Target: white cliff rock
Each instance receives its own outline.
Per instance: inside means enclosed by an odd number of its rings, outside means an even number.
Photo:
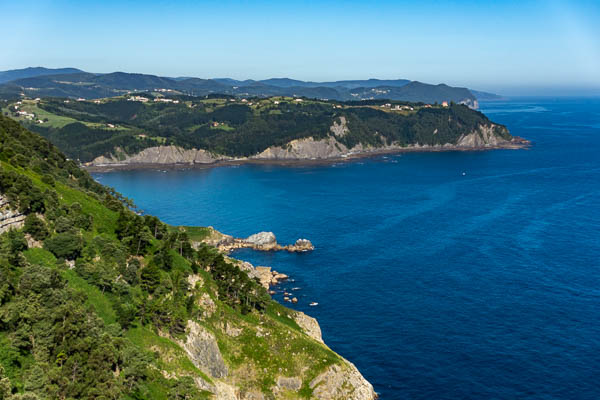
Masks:
[[[330,131],[337,137],[342,137],[346,135],[349,131],[346,118],[344,116],[340,116],[339,118],[340,122],[338,123],[335,119],[330,129]]]
[[[147,148],[134,155],[123,155],[123,157],[109,156],[111,157],[101,156],[96,158],[90,164],[95,166],[110,165],[137,164],[155,164],[159,165],[182,164],[209,164],[221,160],[231,159],[231,157],[216,155],[202,149],[185,149],[173,145],[169,146],[159,146]]]
[[[214,335],[198,324],[194,321],[188,320],[186,341],[182,346],[187,353],[189,358],[196,367],[214,378],[225,378],[228,374],[228,370],[219,349]]]
[[[498,146],[504,144],[509,143],[508,141],[495,133],[495,124],[485,126],[480,125],[478,130],[472,132],[466,135],[462,135],[455,144],[460,147],[468,147],[470,148]]]
[[[324,344],[320,326],[315,318],[309,316],[302,312],[298,311],[294,317],[295,322],[299,325],[306,334],[312,338]]]
[[[378,398],[372,386],[360,373],[353,364],[346,360],[344,365],[334,364],[310,382],[309,386],[313,391],[313,395],[316,399],[323,400],[372,400]]]
[[[349,152],[347,147],[340,143],[333,137],[329,137],[324,139],[316,140],[310,136],[310,138],[298,139],[290,141],[286,146],[273,146],[256,155],[250,157],[251,159],[268,160],[293,160],[304,159],[302,160],[319,159],[338,158]]]
[[[8,199],[4,196],[0,194],[0,234],[5,232],[11,229],[19,229],[23,227],[25,218],[25,215],[13,209],[9,204]]]
[[[257,246],[262,246],[264,247],[269,246],[273,246],[277,244],[276,238],[273,232],[260,232],[250,236],[244,240],[247,243]]]

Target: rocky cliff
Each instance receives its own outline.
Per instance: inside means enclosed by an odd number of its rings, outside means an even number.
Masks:
[[[89,165],[162,165],[185,164],[208,164],[223,160],[231,160],[231,157],[220,156],[201,149],[184,149],[180,147],[172,146],[158,146],[145,149],[136,154],[128,155],[118,151],[116,155],[105,156],[101,156],[93,160]]]
[[[325,400],[350,399],[357,400],[372,400],[378,398],[373,388],[352,363],[334,353],[324,344],[317,320],[301,312],[283,308],[275,312],[276,320],[264,316],[254,322],[224,314],[214,291],[201,275],[192,275],[187,280],[202,294],[197,301],[205,311],[199,319],[188,321],[184,340],[163,333],[164,338],[174,341],[182,349],[186,356],[200,372],[193,377],[198,387],[212,394],[215,400],[287,399],[306,398]],[[240,263],[240,268],[250,273],[255,268],[248,263]],[[157,351],[160,358],[173,357],[172,352]],[[288,322],[280,324],[277,319]]]
[[[8,199],[4,196],[0,194],[0,234],[1,234],[11,229],[18,229],[22,227],[25,219],[25,215],[13,209],[9,204]]]
[[[328,136],[324,138],[310,137],[292,140],[283,146],[272,146],[256,154],[246,157],[235,158],[211,153],[202,149],[185,149],[174,146],[160,146],[148,148],[136,154],[128,155],[121,153],[115,155],[98,157],[86,165],[90,167],[127,167],[179,165],[207,165],[223,162],[231,162],[238,163],[258,161],[279,161],[284,162],[320,160],[337,160],[370,155],[380,153],[389,153],[411,151],[472,150],[507,148],[513,149],[525,147],[529,142],[520,139],[516,139],[510,136],[506,128],[493,124],[481,125],[475,130],[462,134],[453,141],[432,144],[415,142],[407,145],[392,142],[376,146],[367,146],[360,143],[350,148],[345,145],[343,138],[349,131],[347,121],[342,117],[332,123]]]

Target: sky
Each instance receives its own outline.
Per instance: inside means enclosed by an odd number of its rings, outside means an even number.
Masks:
[[[94,1],[26,1],[0,0],[2,31],[0,38],[0,70],[23,68],[28,66],[75,67],[91,72],[136,72],[167,76],[191,76],[205,78],[261,79],[279,77],[318,81],[377,78],[384,79],[402,78],[430,83],[443,83],[508,95],[565,94],[600,94],[600,1],[572,0],[537,1],[533,0],[509,1],[326,1],[153,1],[114,0]]]

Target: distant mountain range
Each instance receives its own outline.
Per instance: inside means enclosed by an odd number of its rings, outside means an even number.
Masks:
[[[28,67],[28,68],[4,71],[0,71],[0,84],[3,83],[25,78],[38,77],[38,76],[51,75],[66,74],[79,73],[84,71],[74,68],[70,68],[50,69],[42,67]]]
[[[447,101],[461,103],[477,108],[477,99],[491,100],[501,98],[496,95],[443,84],[433,85],[404,79],[390,80],[369,79],[365,80],[347,80],[328,82],[310,82],[284,78],[274,78],[263,80],[237,80],[229,78],[203,79],[192,77],[171,78],[145,74],[117,72],[104,74],[90,73],[74,68],[49,69],[40,67],[0,72],[0,98],[13,99],[24,95],[30,97],[63,97],[92,99],[116,96],[129,92],[165,90],[169,93],[196,96],[205,96],[211,94],[255,97],[276,96],[290,96],[347,101],[355,100],[384,99],[431,103]]]

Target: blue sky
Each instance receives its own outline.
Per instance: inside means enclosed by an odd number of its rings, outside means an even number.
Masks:
[[[260,79],[283,76],[306,80],[325,80],[379,78],[404,78],[432,83],[444,83],[508,94],[549,94],[600,93],[600,1],[371,1],[131,1],[40,1],[20,2],[0,0],[3,28],[0,37],[0,70],[35,66],[58,67],[73,66],[92,72],[126,71],[171,76],[224,77]]]

